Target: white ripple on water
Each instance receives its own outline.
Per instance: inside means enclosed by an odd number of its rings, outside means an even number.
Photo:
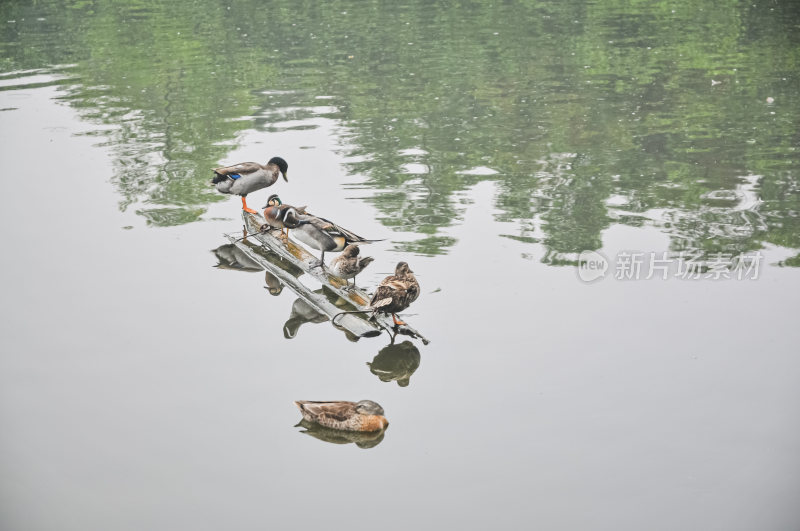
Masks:
[[[428,154],[428,151],[418,148],[410,148],[404,149],[399,151],[398,154],[402,156],[423,156]]]
[[[482,175],[480,176],[494,175],[499,173],[498,171],[488,167],[484,166],[479,166],[470,169],[457,172],[458,174],[467,175]]]
[[[424,164],[414,163],[408,163],[401,166],[404,173],[411,174],[427,174],[430,170],[428,166]]]

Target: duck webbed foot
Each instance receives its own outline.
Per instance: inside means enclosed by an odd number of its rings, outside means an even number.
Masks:
[[[392,317],[395,327],[405,325],[407,324],[404,321],[400,320],[398,320],[397,316],[393,313],[392,312]]]
[[[242,206],[243,210],[249,213],[254,214],[258,214],[258,212],[248,207],[246,201],[246,197],[242,195]]]
[[[319,267],[323,269],[321,270],[325,270],[326,268],[324,260],[324,252],[322,252],[320,259],[317,260],[312,267],[314,268]]]

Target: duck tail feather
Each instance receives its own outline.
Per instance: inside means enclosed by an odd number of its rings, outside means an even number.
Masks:
[[[371,304],[369,308],[374,310],[388,305],[393,301],[392,297],[388,297],[377,301]]]
[[[212,184],[217,184],[225,181],[229,179],[230,178],[226,175],[221,174],[217,172],[214,172],[214,176],[212,180]]]

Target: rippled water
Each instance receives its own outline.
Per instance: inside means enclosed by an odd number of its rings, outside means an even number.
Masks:
[[[561,529],[795,528],[799,432],[796,314],[800,258],[800,36],[796,3],[506,2],[163,2],[6,1],[0,7],[0,151],[8,179],[0,211],[6,242],[0,400],[0,522],[13,529],[407,527],[517,528],[522,525]],[[265,161],[275,154],[290,161],[289,182],[274,185],[282,197],[380,241],[364,250],[377,259],[358,281],[372,287],[403,258],[418,272],[423,294],[405,316],[433,342],[348,338],[221,237],[240,230],[238,199],[220,196],[208,184],[211,167],[246,160]],[[379,438],[351,438],[301,425],[292,399],[365,399],[380,401],[393,425]],[[677,268],[690,256],[700,279],[643,280],[658,256]],[[575,272],[584,250],[609,259],[605,280],[587,284]],[[732,264],[739,257],[759,256],[757,278],[738,280]],[[641,280],[622,280],[623,256],[643,256]],[[260,207],[267,192],[247,198]]]

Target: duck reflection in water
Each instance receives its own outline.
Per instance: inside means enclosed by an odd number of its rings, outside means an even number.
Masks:
[[[259,264],[250,258],[234,244],[225,244],[213,250],[212,250],[218,261],[217,268],[222,269],[235,270],[251,272],[255,272],[264,270]]]
[[[218,263],[215,268],[249,272],[265,271],[265,287],[271,295],[275,296],[280,295],[283,289],[283,285],[277,277],[250,258],[240,249],[236,245],[230,244],[225,244],[212,251],[218,259]]]
[[[324,314],[318,311],[302,298],[297,298],[293,303],[289,319],[285,323],[283,329],[285,339],[292,339],[296,336],[301,325],[308,323],[320,323],[328,321],[328,317]]]
[[[280,295],[282,291],[284,286],[278,278],[273,274],[265,269],[265,288],[271,295],[276,296]]]
[[[396,381],[400,387],[407,387],[410,382],[410,378],[415,371],[419,368],[421,357],[419,350],[411,341],[404,341],[398,344],[391,343],[380,350],[371,363],[367,362],[371,372],[377,376],[381,381],[386,382]]]
[[[383,441],[386,431],[386,429],[372,432],[358,432],[337,430],[325,427],[313,422],[303,419],[294,427],[301,427],[305,429],[299,432],[323,441],[334,444],[348,444],[353,443],[360,448],[365,449],[375,447]]]
[[[283,329],[285,339],[292,339],[296,337],[299,330],[300,326],[306,323],[323,323],[329,321],[329,318],[311,305],[303,298],[299,297],[293,303],[289,319],[285,323]],[[333,294],[329,290],[319,289],[313,293],[324,294],[337,306],[346,304],[346,301]],[[349,341],[355,342],[361,339],[346,329],[341,329]]]

